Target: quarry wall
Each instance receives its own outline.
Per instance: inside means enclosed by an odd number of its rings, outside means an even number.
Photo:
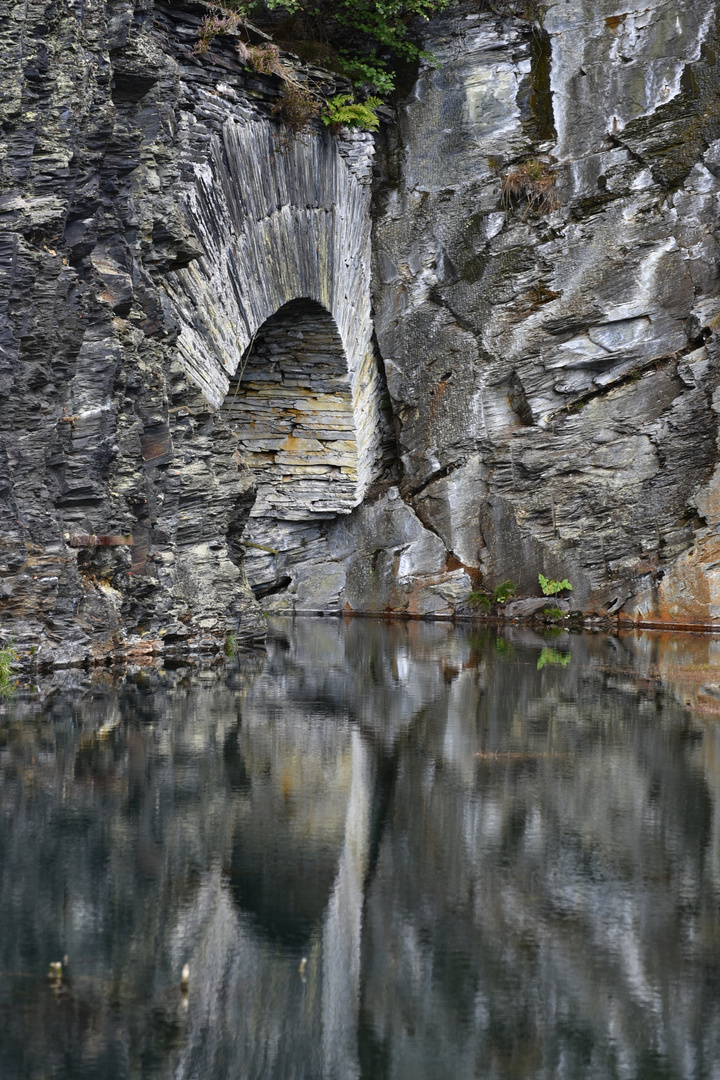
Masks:
[[[720,505],[717,467],[720,139],[717,7],[709,0],[622,9],[612,2],[549,4],[540,22],[460,4],[420,30],[434,58],[385,114],[380,136],[321,127],[291,139],[273,113],[281,82],[242,67],[229,39],[219,39],[201,62],[192,52],[202,12],[194,7],[92,0],[83,6],[41,2],[1,10],[3,140],[0,212],[0,630],[41,661],[66,662],[221,647],[230,633],[247,642],[264,637],[264,612],[385,613],[441,617],[468,614],[468,592],[512,578],[523,593],[537,593],[537,573],[573,581],[572,605],[585,615],[703,626],[720,625]],[[331,93],[343,86],[334,76],[297,65],[298,76]]]

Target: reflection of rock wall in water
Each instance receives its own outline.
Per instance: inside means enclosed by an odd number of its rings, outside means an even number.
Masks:
[[[112,1075],[120,1052],[129,1075],[150,1059],[158,1076],[363,1076],[384,1059],[389,1077],[511,1076],[532,1066],[541,1075],[613,1074],[638,1075],[649,1060],[680,1076],[691,1059],[701,1076],[718,1059],[720,1016],[711,974],[718,962],[717,760],[713,758],[714,722],[693,723],[653,672],[682,667],[677,641],[564,636],[552,642],[518,631],[499,639],[437,625],[318,621],[275,626],[267,660],[231,667],[221,677],[185,672],[145,675],[115,695],[98,680],[83,694],[55,695],[46,713],[20,700],[0,720],[0,950],[0,1069],[12,1076],[20,1052],[30,1074],[65,1055]],[[284,863],[316,889],[304,933],[292,941],[245,901],[235,873],[252,869],[286,922],[298,915]],[[72,982],[58,1000],[44,980],[46,961],[69,953]],[[719,668],[705,638],[693,655],[711,682]],[[184,962],[192,971],[187,1009],[178,988]]]

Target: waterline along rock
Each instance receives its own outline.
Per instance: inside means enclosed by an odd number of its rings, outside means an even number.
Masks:
[[[437,63],[426,62],[377,135],[316,127],[294,138],[272,112],[282,83],[241,66],[230,38],[218,38],[202,60],[192,54],[202,9],[131,0],[2,6],[0,252],[0,632],[42,660],[66,662],[221,646],[229,632],[246,641],[264,638],[264,612],[389,612],[434,617],[463,613],[470,589],[510,578],[536,596],[538,573],[573,582],[572,604],[582,611],[648,622],[720,626],[720,475],[718,468],[720,109],[718,6],[710,0],[659,0],[622,12],[609,0],[550,3],[540,22],[460,3],[418,30]],[[327,95],[346,88],[336,76],[297,65],[295,73]]]

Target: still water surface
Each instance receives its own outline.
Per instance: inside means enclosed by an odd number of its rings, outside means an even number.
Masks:
[[[0,1078],[177,1078],[204,1080],[462,1080],[474,1078],[719,1078],[720,1074],[720,709],[720,644],[708,638],[565,636],[549,641],[520,630],[498,637],[443,625],[277,620],[267,650],[213,671],[140,672],[117,685],[107,675],[62,690],[42,706],[21,695],[0,710]],[[62,979],[48,979],[49,964],[65,959]],[[183,964],[191,969],[188,994],[180,990]]]

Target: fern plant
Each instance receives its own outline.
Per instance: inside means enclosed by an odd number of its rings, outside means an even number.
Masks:
[[[333,128],[336,133],[343,125],[369,131],[376,131],[379,126],[379,120],[376,114],[376,110],[381,104],[381,99],[371,95],[363,103],[355,102],[351,94],[339,94],[327,100],[324,108],[320,115],[324,124]]]

